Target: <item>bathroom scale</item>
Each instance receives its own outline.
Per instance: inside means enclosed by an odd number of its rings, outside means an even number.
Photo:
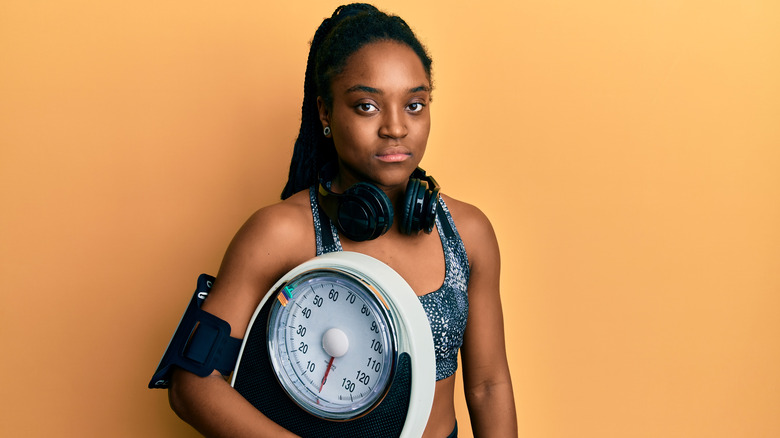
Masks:
[[[381,261],[363,254],[352,252],[333,252],[316,257],[291,270],[272,286],[255,310],[244,338],[230,384],[268,418],[302,437],[418,437],[422,435],[432,406],[435,386],[435,360],[432,336],[427,317],[415,293],[400,275]]]

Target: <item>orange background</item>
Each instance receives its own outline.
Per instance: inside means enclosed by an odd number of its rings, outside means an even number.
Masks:
[[[687,1],[535,1],[425,2],[409,0],[377,3],[407,19],[433,54],[436,86],[429,151],[423,163],[450,195],[479,205],[494,222],[503,254],[502,294],[520,429],[522,437],[780,437],[780,68],[780,4],[773,0]],[[253,211],[276,200],[284,182],[299,119],[307,43],[323,17],[330,14],[337,2],[72,1],[10,0],[0,5],[0,275],[2,279],[0,436],[196,437],[168,408],[166,393],[145,387],[188,300],[199,272],[215,273],[230,237]],[[462,436],[470,436],[464,405],[458,402]]]

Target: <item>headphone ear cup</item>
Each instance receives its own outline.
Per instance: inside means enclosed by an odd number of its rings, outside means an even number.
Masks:
[[[405,195],[403,206],[403,215],[401,219],[400,228],[402,232],[409,235],[419,233],[422,229],[427,233],[431,233],[435,224],[436,213],[438,205],[439,195],[438,186],[432,190],[428,187],[428,182],[417,178],[410,178]]]
[[[349,239],[355,241],[362,241],[374,239],[388,231],[393,222],[393,207],[386,195],[382,190],[369,183],[357,183],[340,196],[337,213],[336,224],[338,229]]]
[[[439,202],[439,189],[438,188],[431,190],[429,189],[425,190],[425,200],[421,212],[420,227],[427,233],[431,233],[435,224],[436,215]]]
[[[403,233],[409,235],[418,233],[422,229],[421,222],[425,204],[425,199],[427,191],[427,183],[415,178],[410,178],[405,194],[403,216],[400,224],[400,228]]]

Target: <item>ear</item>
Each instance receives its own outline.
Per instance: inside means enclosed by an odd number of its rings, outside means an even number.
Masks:
[[[319,115],[320,120],[322,124],[323,129],[331,125],[330,120],[330,113],[328,108],[323,98],[318,96],[317,100],[317,104]],[[331,135],[327,135],[326,137],[331,137]]]

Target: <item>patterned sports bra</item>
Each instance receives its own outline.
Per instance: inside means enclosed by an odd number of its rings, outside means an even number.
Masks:
[[[428,317],[433,336],[436,361],[436,379],[441,380],[454,374],[457,369],[457,358],[459,349],[462,345],[468,312],[468,303],[467,290],[469,275],[469,265],[465,248],[444,201],[440,199],[436,220],[436,226],[441,240],[445,258],[445,277],[442,286],[437,290],[418,297]],[[315,230],[317,255],[343,250],[335,227],[318,205],[316,187],[311,187],[310,198]]]

